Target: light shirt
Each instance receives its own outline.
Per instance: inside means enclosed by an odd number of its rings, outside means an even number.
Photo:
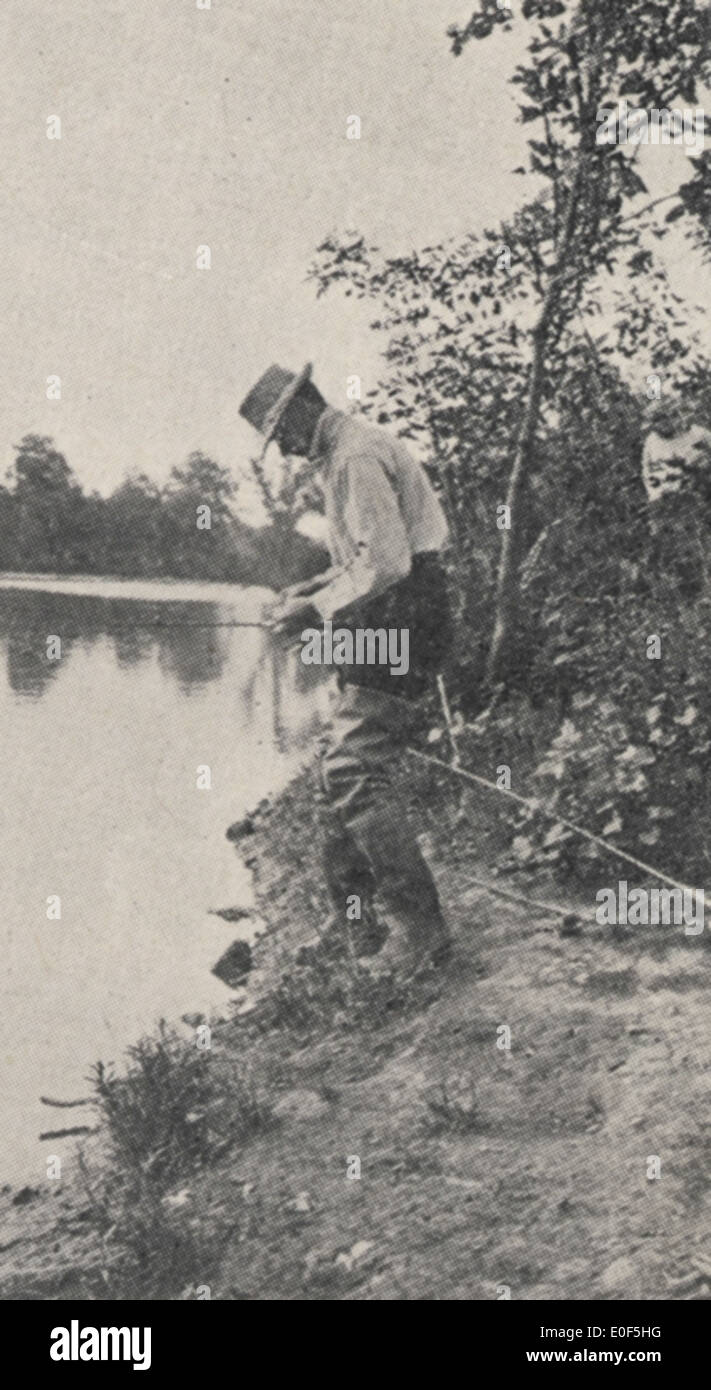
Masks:
[[[677,493],[681,490],[687,471],[699,466],[706,467],[711,466],[711,432],[700,426],[693,426],[685,432],[671,438],[665,438],[651,431],[645,442],[642,461],[642,474],[649,502],[657,501],[663,495]]]
[[[329,549],[334,566],[325,578],[327,582],[310,597],[324,620],[364,599],[378,596],[409,573],[414,554],[442,549],[449,533],[444,512],[422,466],[414,459],[401,440],[384,430],[327,406],[319,420],[309,457],[318,464],[324,497]]]

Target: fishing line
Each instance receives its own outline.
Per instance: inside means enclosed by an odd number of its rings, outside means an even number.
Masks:
[[[548,810],[544,805],[533,799],[524,797],[489,780],[409,746],[406,751],[416,758],[441,768],[448,772],[514,800],[536,814],[540,813],[546,816],[552,821],[563,826],[614,855],[632,864],[637,868],[682,891],[695,895],[697,890],[686,885],[612,844],[607,840],[568,820],[556,812]]]

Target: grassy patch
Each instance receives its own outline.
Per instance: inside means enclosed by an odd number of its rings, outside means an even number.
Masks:
[[[185,1039],[161,1022],[156,1034],[142,1038],[127,1051],[129,1064],[125,1073],[119,1076],[99,1062],[94,1069],[92,1079],[111,1145],[114,1160],[120,1169],[148,1174],[165,1185],[213,1157],[232,1143],[243,1142],[267,1122],[268,1107],[250,1066],[210,1049],[200,1050],[193,1039]]]
[[[282,971],[276,981],[260,1001],[252,1017],[255,1023],[265,1031],[285,1031],[304,1039],[313,1040],[334,1032],[377,1029],[424,1007],[438,993],[431,981],[418,981],[404,986],[393,976],[377,978],[356,962],[344,961],[330,966],[292,966]]]
[[[230,1233],[222,1222],[195,1210],[190,1187],[171,1193],[171,1189],[263,1129],[269,1123],[270,1109],[264,1086],[258,1083],[253,1062],[236,1059],[218,1049],[199,1049],[194,1038],[186,1040],[162,1021],[156,1033],[145,1037],[129,1049],[127,1070],[119,1076],[99,1062],[93,1070],[92,1080],[109,1142],[110,1162],[97,1179],[83,1169],[101,1254],[101,1283],[92,1296],[139,1299],[173,1295],[186,1286],[208,1283],[223,1243]]]

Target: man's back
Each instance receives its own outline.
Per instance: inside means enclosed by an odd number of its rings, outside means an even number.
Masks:
[[[410,555],[441,550],[447,538],[448,530],[443,510],[421,464],[415,459],[402,441],[384,429],[330,408],[325,414],[320,433],[319,448],[324,459],[323,480],[326,515],[332,540],[332,556],[337,563],[347,562],[352,556],[352,545],[359,543],[364,513],[389,515],[394,492]]]

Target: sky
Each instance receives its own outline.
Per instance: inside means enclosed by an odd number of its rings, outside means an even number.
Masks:
[[[195,448],[205,450],[238,475],[257,440],[237,412],[241,398],[271,361],[295,369],[313,360],[316,381],[333,404],[346,406],[346,378],[358,373],[366,392],[378,373],[378,343],[367,327],[368,306],[332,293],[318,300],[305,275],[315,248],[328,231],[354,228],[393,254],[495,223],[521,203],[527,183],[510,171],[523,160],[526,131],[516,124],[515,90],[507,81],[523,50],[524,23],[453,58],[445,30],[471,13],[467,0],[217,0],[205,11],[192,0],[3,0],[0,30],[4,195],[0,209],[0,321],[3,333],[3,389],[0,395],[0,476],[12,459],[12,446],[28,431],[52,434],[84,486],[108,494],[128,471],[143,471],[160,481]],[[652,194],[668,192],[689,169],[682,150],[646,149],[642,155]],[[711,307],[697,260],[676,235],[664,248],[678,288]],[[47,376],[60,375],[62,400],[46,400]],[[47,139],[47,117],[61,116],[62,139]],[[361,139],[346,139],[347,119],[361,117]],[[211,269],[196,268],[197,247],[210,247]]]

